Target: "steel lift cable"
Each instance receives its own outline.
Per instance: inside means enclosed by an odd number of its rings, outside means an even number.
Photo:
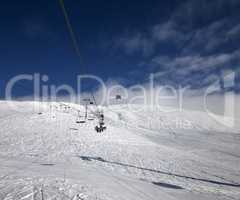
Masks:
[[[79,60],[80,67],[83,68],[82,64],[82,60],[80,51],[77,38],[73,28],[70,22],[69,16],[66,8],[64,2],[64,0],[58,0],[62,11],[67,28],[71,39],[72,44],[74,48],[76,54]],[[96,107],[98,115],[96,116],[102,116],[103,114],[99,111],[97,103],[92,90],[90,92],[94,101],[94,103]],[[102,128],[100,124],[100,129]]]

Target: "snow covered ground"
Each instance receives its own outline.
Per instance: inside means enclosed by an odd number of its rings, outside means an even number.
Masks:
[[[104,133],[98,133],[94,130],[97,120],[89,121],[83,124],[76,124],[77,114],[76,109],[80,109],[83,115],[84,107],[71,104],[69,110],[57,103],[12,102],[19,109],[15,110],[9,107],[6,101],[0,101],[0,200],[7,200],[33,199],[38,200],[69,199],[134,200],[173,200],[185,200],[192,199],[196,200],[215,199],[240,199],[240,129],[229,129],[219,124],[202,112],[187,111],[179,112],[164,112],[157,108],[143,107],[135,104],[133,111],[123,105],[117,105],[101,108],[104,110],[107,129]],[[40,113],[32,108],[40,107]]]

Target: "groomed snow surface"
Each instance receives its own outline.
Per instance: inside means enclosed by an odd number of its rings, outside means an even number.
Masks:
[[[130,109],[125,105],[116,105],[100,108],[104,111],[107,130],[102,133],[98,133],[93,129],[97,124],[97,119],[89,120],[85,123],[76,123],[78,116],[76,109],[81,109],[80,115],[84,116],[84,106],[69,104],[70,110],[59,103],[11,102],[18,109],[8,106],[9,102],[0,101],[0,200],[7,200],[90,200],[175,200],[240,199],[240,133],[237,128],[233,129],[224,127],[202,112],[185,111],[165,112],[162,109],[136,105]],[[97,109],[92,106],[89,115]]]

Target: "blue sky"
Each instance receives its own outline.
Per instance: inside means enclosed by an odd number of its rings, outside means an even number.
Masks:
[[[158,84],[165,84],[189,86],[195,90],[210,84],[220,77],[223,71],[228,69],[239,71],[240,65],[240,0],[234,0],[169,0],[115,1],[96,1],[70,0],[64,2],[76,34],[81,54],[81,67],[72,47],[58,0],[24,1],[10,0],[1,3],[0,10],[0,51],[1,97],[4,93],[4,88],[8,80],[15,75],[39,73],[49,75],[51,84],[68,84],[76,87],[76,74],[88,73],[100,76],[105,81],[113,80],[125,85],[144,84],[150,73],[159,73],[162,77],[158,80]],[[20,88],[16,91],[18,95],[25,95],[25,90]],[[236,92],[240,88],[236,86]]]

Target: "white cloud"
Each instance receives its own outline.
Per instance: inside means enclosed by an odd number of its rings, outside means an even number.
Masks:
[[[165,56],[158,56],[153,59],[152,62],[155,63],[156,71],[159,70],[161,74],[162,80],[166,79],[166,77],[169,82],[170,81],[169,74],[173,75],[174,74],[173,78],[177,80],[178,79],[182,80],[183,78],[183,84],[188,82],[197,77],[192,77],[191,73],[196,72],[198,72],[200,76],[202,72],[210,72],[203,78],[206,80],[201,80],[202,84],[206,84],[208,82],[212,80],[212,77],[216,77],[214,73],[215,73],[215,70],[219,70],[230,67],[234,67],[231,63],[235,61],[240,64],[240,49],[231,53],[225,54],[212,55],[208,56],[192,55],[173,58]]]
[[[227,36],[230,37],[238,36],[239,38],[240,32],[240,24],[237,25],[232,28],[232,29],[227,32]]]
[[[148,55],[147,59],[140,60],[139,63],[144,63],[143,67],[149,67],[153,71],[166,77],[166,81],[170,82],[174,82],[173,78],[180,82],[186,83],[192,79],[196,78],[196,81],[202,82],[202,84],[207,84],[215,79],[219,75],[213,74],[218,70],[229,68],[234,68],[236,64],[240,64],[240,50],[238,46],[240,39],[240,23],[232,16],[228,16],[223,13],[227,8],[231,10],[240,5],[240,1],[234,0],[224,1],[226,0],[212,1],[202,0],[204,1],[188,1],[177,8],[166,22],[156,24],[149,28],[147,33],[138,33],[134,35],[124,37],[120,40],[121,48],[129,54],[133,54],[137,52],[143,55]],[[172,53],[169,54],[163,50],[165,43],[169,44]],[[199,72],[199,77],[192,77],[191,73]],[[203,71],[205,77],[200,76]],[[162,50],[159,54],[159,49]]]
[[[128,35],[120,38],[116,40],[116,46],[124,50],[126,54],[131,55],[137,52],[139,52],[143,54],[144,56],[148,56],[151,55],[154,49],[154,45],[153,41],[149,38],[140,33],[138,33],[134,35]]]
[[[236,33],[239,31],[240,33],[240,27],[238,31],[238,25],[235,24],[237,23],[231,23],[231,19],[224,19],[212,23],[204,27],[195,30],[194,36],[190,42],[186,46],[182,53],[186,54],[193,53],[197,52],[212,53],[217,50],[220,50],[221,46],[226,45],[228,45],[229,41],[233,36],[232,34]]]
[[[169,21],[163,24],[159,24],[154,26],[152,30],[152,37],[157,40],[162,42],[163,41],[170,41],[168,40],[180,41],[184,39],[185,39],[185,37],[183,33],[179,30],[178,29],[177,25],[173,22],[171,21]]]
[[[194,26],[197,22],[198,24],[205,23],[213,23],[217,19],[222,18],[226,15],[226,11],[233,13],[231,11],[237,12],[237,11],[233,9],[237,8],[240,4],[240,0],[199,0],[201,1],[195,0],[189,0],[177,7],[175,11],[172,16],[172,20],[183,25],[192,26]]]

